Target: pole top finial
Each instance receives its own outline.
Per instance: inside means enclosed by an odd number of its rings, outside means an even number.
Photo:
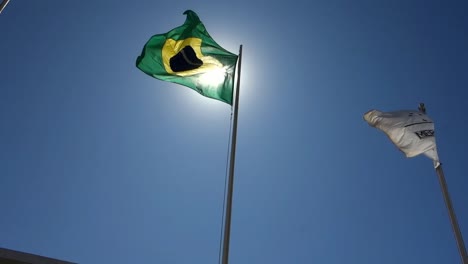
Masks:
[[[419,111],[425,114],[426,112],[426,108],[424,104],[425,103],[420,103],[418,109]]]

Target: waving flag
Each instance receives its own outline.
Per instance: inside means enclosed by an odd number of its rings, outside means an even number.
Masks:
[[[184,24],[164,34],[160,34],[152,36],[144,47],[142,52],[136,61],[136,66],[145,73],[153,77],[161,80],[180,84],[191,88],[203,95],[207,97],[219,100],[227,103],[232,104],[234,78],[235,67],[238,56],[226,50],[217,44],[211,37],[195,12],[188,10],[183,13],[188,15]]]
[[[434,123],[427,115],[419,111],[404,110],[391,112],[383,112],[376,110],[372,110],[365,113],[364,118],[370,126],[375,127],[383,131],[398,148],[408,157],[413,157],[422,154],[424,154],[434,161],[434,166],[436,167],[440,164],[437,152],[434,131]]]

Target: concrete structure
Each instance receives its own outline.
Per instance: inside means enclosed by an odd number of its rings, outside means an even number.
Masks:
[[[41,256],[22,252],[1,248],[0,249],[0,264],[76,264],[76,263],[65,261],[55,259]]]

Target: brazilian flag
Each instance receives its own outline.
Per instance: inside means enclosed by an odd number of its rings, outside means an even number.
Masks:
[[[142,52],[136,61],[136,66],[145,73],[153,77],[161,80],[180,84],[191,88],[203,95],[207,97],[222,101],[232,105],[234,77],[235,68],[238,56],[224,49],[215,42],[211,37],[195,12],[188,10],[184,12],[187,16],[184,24],[164,34],[158,34],[151,37],[144,47]]]

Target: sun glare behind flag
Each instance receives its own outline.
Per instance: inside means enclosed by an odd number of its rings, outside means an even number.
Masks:
[[[439,165],[439,161],[434,134],[434,123],[426,114],[419,111],[404,110],[391,112],[383,112],[376,110],[371,110],[364,114],[364,118],[370,126],[375,127],[384,132],[397,147],[408,157],[413,157],[422,154],[424,154],[433,160],[435,168]]]
[[[181,84],[190,88],[207,97],[219,100],[232,105],[233,97],[234,74],[238,56],[226,50],[216,43],[211,37],[195,12],[188,10],[184,12],[187,16],[184,24],[164,34],[158,34],[151,37],[145,45],[141,54],[136,61],[136,65],[140,70],[149,75],[160,80]]]

